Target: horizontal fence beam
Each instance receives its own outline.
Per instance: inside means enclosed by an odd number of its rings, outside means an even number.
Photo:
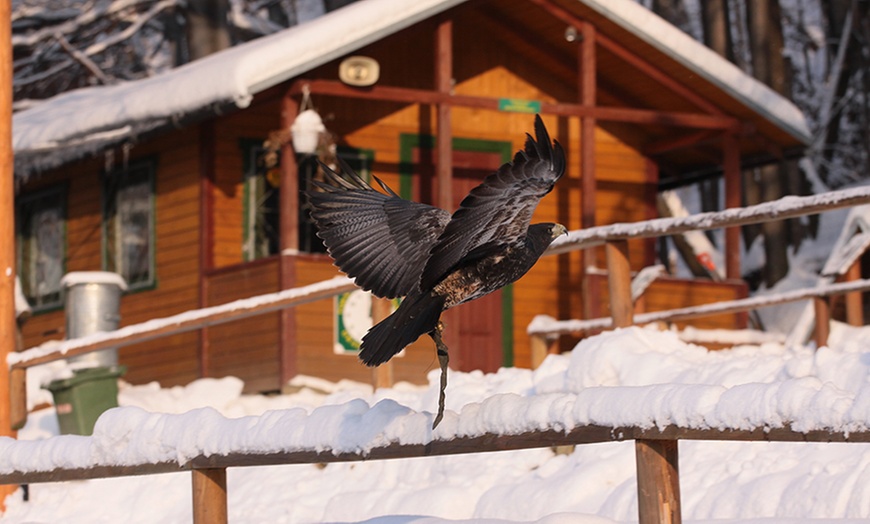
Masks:
[[[669,310],[643,313],[634,315],[634,324],[646,324],[656,322],[678,321],[720,314],[743,312],[770,306],[802,300],[870,290],[870,279],[850,281],[790,291],[768,296],[761,296]],[[530,336],[541,336],[581,333],[588,331],[611,328],[613,324],[612,318],[607,317],[585,320],[556,320],[531,324],[527,332]]]
[[[702,213],[683,217],[655,219],[633,223],[622,223],[570,231],[567,237],[556,239],[545,254],[552,255],[603,245],[608,241],[626,239],[659,237],[672,235],[694,230],[707,230],[738,226],[791,218],[818,213],[835,209],[870,203],[870,187],[861,187],[802,197],[789,196],[774,201],[747,207],[727,209],[723,211]]]
[[[121,347],[152,340],[158,338],[221,324],[312,302],[357,289],[353,281],[346,277],[337,277],[330,280],[266,295],[242,299],[220,305],[186,312],[168,317],[155,319],[109,332],[103,332],[63,341],[52,341],[21,352],[8,354],[7,362],[11,369],[20,369],[64,358],[72,357],[103,349]]]
[[[184,463],[172,462],[145,463],[136,465],[95,464],[88,468],[55,469],[51,471],[10,471],[0,474],[0,484],[18,484],[132,476],[205,469],[217,469],[237,467],[346,462],[424,457],[539,448],[546,447],[637,440],[677,440],[866,443],[870,442],[870,431],[837,431],[815,430],[806,432],[796,431],[787,425],[777,428],[730,429],[666,427],[661,428],[611,427],[590,425],[578,427],[566,432],[550,429],[512,435],[492,434],[433,441],[426,444],[402,444],[394,443],[375,448],[366,453],[334,453],[329,450],[316,451],[309,450],[250,453],[239,452],[222,455],[198,456]],[[8,469],[0,458],[0,470]]]

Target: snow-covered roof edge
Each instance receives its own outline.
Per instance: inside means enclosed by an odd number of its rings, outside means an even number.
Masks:
[[[638,3],[630,0],[578,0],[594,10],[637,36],[644,41],[695,72],[773,123],[804,144],[810,144],[812,137],[805,116],[799,108],[786,98],[744,72],[712,50]]]
[[[25,156],[41,169],[59,165],[88,152],[95,152],[105,145],[136,136],[154,127],[153,122],[176,122],[204,108],[231,105],[246,107],[257,93],[459,4],[465,0],[369,0],[349,5],[308,22],[222,51],[150,78],[113,85],[85,88],[61,94],[30,109],[15,114],[13,118],[13,144],[16,154]],[[18,176],[27,176],[28,167],[19,163],[16,168]]]
[[[59,95],[13,116],[13,145],[17,156],[16,175],[26,177],[29,171],[46,169],[100,150],[107,145],[135,137],[161,126],[179,122],[207,108],[219,108],[229,105],[246,108],[255,94],[464,2],[460,0],[368,0],[354,3],[305,23],[222,51],[159,75],[138,81],[80,89]],[[794,104],[744,73],[721,57],[650,11],[630,0],[578,0],[701,75],[796,138],[807,143],[811,137],[804,116]]]

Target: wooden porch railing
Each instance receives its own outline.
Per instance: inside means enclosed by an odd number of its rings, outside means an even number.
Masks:
[[[121,466],[94,463],[85,468],[67,469],[59,468],[46,472],[12,471],[0,476],[0,482],[18,483],[145,474],[182,469],[193,470],[194,522],[227,522],[225,468],[235,466],[357,460],[450,454],[634,439],[637,457],[640,524],[681,522],[678,470],[678,439],[869,442],[870,433],[852,431],[845,433],[823,431],[802,433],[786,428],[781,429],[757,428],[750,431],[724,431],[670,427],[659,429],[582,427],[564,433],[551,429],[519,435],[482,435],[416,445],[390,444],[364,455],[305,451],[198,457],[183,464],[168,463]],[[787,218],[870,202],[870,188],[861,188],[808,197],[788,197],[776,202],[677,219],[660,219],[633,224],[619,224],[572,232],[567,238],[553,245],[549,255],[605,244],[607,254],[612,318],[608,319],[612,327],[628,326],[634,322],[631,297],[627,239],[675,234],[692,229],[712,229]],[[13,421],[21,422],[26,415],[25,372],[29,366],[112,347],[122,346],[314,301],[354,289],[351,280],[341,277],[313,285],[190,312],[73,340],[46,344],[10,356]],[[806,290],[807,296],[821,296],[865,290],[866,280],[827,289]],[[749,302],[736,307],[752,307]]]

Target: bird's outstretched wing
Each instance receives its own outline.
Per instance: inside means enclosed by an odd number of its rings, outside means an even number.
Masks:
[[[363,289],[372,291],[376,296],[392,298],[406,295],[417,289],[420,276],[431,248],[450,219],[449,212],[431,206],[402,199],[378,178],[374,178],[387,194],[375,190],[343,162],[340,175],[322,165],[328,183],[313,182],[321,190],[308,190],[306,194],[312,207],[311,215],[317,225],[318,233],[338,267],[355,281]]]
[[[555,183],[564,173],[566,164],[564,152],[560,144],[552,142],[541,118],[537,116],[535,122],[535,140],[528,134],[524,150],[518,151],[513,160],[503,165],[494,173],[488,176],[466,196],[433,246],[421,275],[420,289],[431,289],[472,250],[495,239],[502,243],[509,244],[524,237],[529,226],[532,215],[541,198],[551,191]]]

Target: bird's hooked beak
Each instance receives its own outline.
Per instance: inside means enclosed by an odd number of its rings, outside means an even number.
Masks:
[[[569,230],[563,225],[558,223],[553,225],[552,232],[552,238],[555,239],[562,235],[567,235]]]

